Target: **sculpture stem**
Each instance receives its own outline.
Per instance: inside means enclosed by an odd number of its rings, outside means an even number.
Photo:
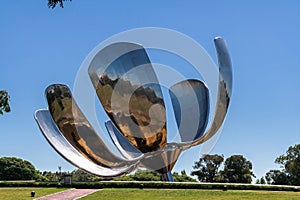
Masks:
[[[163,173],[162,176],[162,180],[166,182],[174,182],[174,180],[171,172],[166,172],[168,173]]]

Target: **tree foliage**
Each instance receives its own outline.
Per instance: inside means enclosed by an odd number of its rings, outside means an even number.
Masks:
[[[3,112],[9,112],[11,111],[9,103],[10,97],[7,91],[3,90],[0,90],[0,113],[2,116]]]
[[[160,174],[156,172],[154,172],[150,170],[145,170],[139,169],[133,174],[131,174],[126,176],[115,178],[114,179],[114,180],[121,181],[162,181],[162,178]],[[180,172],[182,173],[173,172],[173,175],[172,173],[175,182],[195,182],[196,180],[186,174],[186,173],[184,170]]]
[[[35,180],[40,178],[40,174],[39,173],[31,163],[25,160],[19,159],[21,158],[9,157],[4,157],[0,158],[0,180]]]
[[[252,181],[252,177],[256,177],[255,176],[252,171],[252,163],[245,158],[241,155],[233,155],[231,156],[225,160],[224,167],[224,171],[223,169],[220,173],[222,178],[222,182],[237,183],[251,183]]]
[[[142,170],[140,169],[138,170],[132,175],[131,176],[132,179],[136,181],[160,181],[161,179],[161,178],[160,174],[157,173],[150,170]]]
[[[215,155],[211,155],[207,154],[205,155],[198,160],[200,161],[195,162],[193,167],[194,171],[191,172],[192,177],[193,176],[197,176],[199,181],[204,182],[217,182],[219,170],[219,168],[224,160],[224,157],[216,154]]]
[[[53,9],[54,8],[55,8],[58,3],[60,7],[63,8],[64,6],[64,2],[67,1],[72,1],[70,0],[48,0],[48,7]]]
[[[290,183],[288,175],[284,172],[279,170],[269,170],[271,171],[267,172],[265,178],[268,184],[279,185],[289,185],[292,183]]]
[[[241,155],[235,155],[231,156],[225,160],[224,166],[224,170],[218,170],[222,164],[224,160],[223,156],[217,154],[213,155],[206,154],[201,158],[197,161],[193,167],[193,168],[197,170],[191,172],[191,175],[196,175],[199,181],[204,182],[219,182],[242,183],[252,183],[252,177],[255,177],[252,171],[252,163],[245,158]]]
[[[44,171],[40,174],[44,177],[44,180],[49,181],[59,181],[60,179],[60,174],[58,172]]]
[[[182,170],[180,173],[180,174],[176,172],[172,172],[174,173],[172,174],[175,182],[196,182],[196,180],[195,179],[191,177],[186,174],[185,170]]]
[[[73,181],[80,182],[89,182],[100,181],[101,179],[101,178],[97,176],[86,172],[80,169],[77,169],[71,172],[72,178]]]
[[[293,146],[290,146],[286,152],[287,153],[276,158],[275,163],[280,164],[283,169],[281,170],[271,170],[266,174],[266,178],[267,182],[271,184],[290,185],[300,185],[300,144],[297,144]]]
[[[133,174],[132,174],[125,176],[115,178],[112,180],[123,181],[161,181],[161,175],[158,173],[154,172],[150,170],[145,170],[139,169]],[[91,174],[84,171],[80,169],[77,169],[71,172],[72,178],[73,181],[78,182],[90,182],[103,180],[99,177]],[[175,181],[190,181],[195,180],[190,177],[186,175],[185,171],[183,171],[181,175],[175,172],[173,173]],[[54,175],[54,178],[58,177]]]
[[[133,174],[132,174],[125,176],[117,178],[113,179],[115,180],[122,181],[161,181],[161,177],[160,174],[157,173],[150,170],[145,170],[139,169]]]
[[[61,172],[55,171],[57,172],[46,171],[41,172],[40,173],[42,176],[42,180],[45,181],[57,182],[62,181],[65,174],[69,174],[69,172]]]
[[[266,184],[266,181],[264,177],[260,177],[262,178],[256,180],[256,184]]]

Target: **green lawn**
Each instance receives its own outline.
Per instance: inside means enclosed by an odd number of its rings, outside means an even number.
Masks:
[[[126,199],[131,200],[147,200],[151,199],[168,200],[193,200],[197,199],[220,200],[257,200],[300,200],[300,192],[286,192],[264,191],[242,191],[238,190],[234,191],[206,190],[183,190],[151,189],[104,189],[80,199],[83,200],[99,200],[97,199],[106,200],[116,200],[114,199],[122,200]]]
[[[53,193],[59,192],[65,190],[67,190],[63,188],[0,188],[0,199],[3,200],[29,200],[47,195]],[[35,191],[36,194],[34,198],[31,197],[31,191]]]
[[[230,190],[226,191],[214,190],[197,190],[155,189],[104,189],[80,199],[83,200],[116,200],[114,199],[122,200],[126,199],[131,200],[146,200],[150,199],[169,200],[192,200],[196,199],[215,200],[258,200],[300,200],[300,192],[287,192],[265,191],[252,191]],[[36,198],[49,194],[66,190],[63,188],[0,188],[0,199],[7,200],[30,200],[34,199],[30,196],[30,192],[34,190],[36,193],[35,199]]]

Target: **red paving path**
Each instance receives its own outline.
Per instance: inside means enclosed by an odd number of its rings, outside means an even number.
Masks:
[[[87,195],[95,192],[99,190],[100,189],[72,189],[68,190],[52,194],[42,197],[35,199],[38,200],[73,200],[78,199]]]

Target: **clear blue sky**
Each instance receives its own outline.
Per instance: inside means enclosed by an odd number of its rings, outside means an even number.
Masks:
[[[143,27],[162,27],[177,30],[193,38],[203,46],[216,62],[213,38],[220,35],[226,39],[232,58],[234,74],[233,94],[229,112],[220,138],[211,153],[223,154],[227,157],[234,154],[242,154],[253,163],[253,171],[259,178],[272,168],[278,168],[274,161],[277,156],[283,154],[289,146],[300,143],[300,86],[299,82],[300,66],[299,48],[300,44],[300,2],[296,0],[282,1],[144,1],[111,1],[104,3],[95,0],[91,1],[75,0],[65,3],[65,8],[47,9],[47,0],[41,1],[30,0],[17,2],[3,1],[0,8],[0,89],[7,89],[10,95],[12,112],[0,117],[0,156],[16,156],[30,161],[41,171],[57,170],[57,166],[62,166],[62,170],[73,170],[74,168],[60,157],[45,140],[34,121],[33,114],[35,110],[46,107],[44,88],[53,83],[63,83],[72,86],[78,69],[89,52],[102,41],[115,34],[129,29]],[[184,154],[175,167],[175,171],[185,170],[189,172],[193,164],[199,157],[199,149]]]

